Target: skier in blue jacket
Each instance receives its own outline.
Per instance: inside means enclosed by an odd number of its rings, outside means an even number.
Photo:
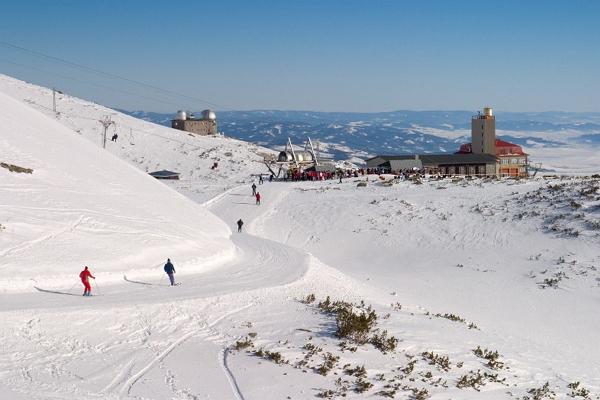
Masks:
[[[167,274],[169,278],[171,286],[173,286],[175,285],[174,274],[176,272],[174,267],[169,258],[164,266],[164,270]]]

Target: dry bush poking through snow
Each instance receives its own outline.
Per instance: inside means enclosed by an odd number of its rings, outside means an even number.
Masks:
[[[11,172],[21,173],[32,174],[33,170],[33,169],[21,167],[13,164],[7,164],[9,163],[0,162],[0,167],[7,169]]]

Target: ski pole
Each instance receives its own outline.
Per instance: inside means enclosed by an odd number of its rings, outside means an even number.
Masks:
[[[99,289],[99,287],[96,281],[96,279],[94,279],[94,281],[98,294],[102,294],[101,293]]]

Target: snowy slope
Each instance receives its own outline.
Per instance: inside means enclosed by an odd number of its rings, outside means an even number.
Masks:
[[[194,169],[192,180],[174,185],[180,192],[206,205],[201,208],[145,175],[143,167],[180,155],[187,164],[188,141],[179,148],[149,139],[144,151],[115,145],[108,150],[130,161],[148,151],[140,172],[60,125],[75,121],[70,117],[56,122],[5,96],[0,96],[0,161],[34,169],[33,174],[19,174],[0,168],[0,220],[1,284],[14,290],[0,294],[0,399],[141,399],[301,399],[324,398],[371,399],[501,399],[600,398],[598,338],[598,262],[600,183],[597,179],[431,181],[418,185],[406,182],[384,186],[372,175],[366,188],[356,186],[364,177],[338,182],[265,183],[259,186],[263,204],[255,206],[247,179],[252,157],[243,142],[190,137],[193,144],[219,143],[206,159],[189,153],[211,166],[213,156],[231,151],[231,169],[218,175],[207,169]],[[335,336],[338,328],[334,314],[319,302],[328,298],[355,302],[354,312],[371,304],[377,317],[366,344]],[[14,98],[26,98],[36,110],[49,91],[5,78],[2,83]],[[95,297],[82,298],[76,275],[83,259],[92,266],[100,285],[92,287]],[[180,286],[169,287],[160,266],[167,255],[174,259]],[[71,98],[73,109],[102,113],[104,108]],[[238,217],[245,221],[243,233],[229,233]],[[94,121],[83,125],[83,137],[94,130]]]
[[[3,228],[0,234],[0,291],[18,290],[32,287],[32,279],[47,287],[53,287],[66,281],[71,282],[81,266],[87,264],[106,281],[110,279],[121,279],[123,272],[131,270],[151,270],[169,256],[176,259],[189,270],[198,270],[231,257],[234,248],[228,239],[230,229],[207,211],[145,174],[77,135],[59,123],[22,103],[0,93],[0,161],[34,170],[32,174],[12,172],[0,167],[0,222]]]
[[[519,182],[443,181],[417,185],[405,182],[386,187],[374,182],[366,188],[330,183],[303,186],[288,191],[283,202],[277,205],[279,212],[264,220],[255,228],[267,237],[308,251],[329,265],[360,280],[367,280],[387,293],[397,293],[400,303],[417,303],[431,311],[456,313],[499,338],[510,338],[508,346],[541,358],[537,365],[552,366],[559,374],[572,373],[600,386],[600,348],[597,341],[600,319],[597,309],[600,299],[600,179],[543,180]]]
[[[196,136],[129,116],[109,108],[91,102],[67,95],[57,94],[57,117],[52,110],[52,90],[31,84],[0,74],[0,91],[14,98],[27,103],[33,108],[51,117],[97,145],[102,146],[102,126],[99,121],[108,115],[116,123],[109,128],[106,149],[112,153],[147,172],[165,169],[181,172],[181,181],[167,183],[180,188],[184,188],[197,200],[206,200],[235,186],[250,179],[250,175],[267,171],[262,163],[263,155],[274,151],[253,144],[229,138]],[[117,142],[109,141],[115,132],[119,134]],[[210,168],[216,161],[219,166],[215,171]]]

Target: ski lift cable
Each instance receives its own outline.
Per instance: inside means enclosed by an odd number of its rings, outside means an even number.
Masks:
[[[98,69],[47,54],[20,46],[15,44],[0,40],[0,45],[11,48],[53,61],[69,65],[76,68],[105,76],[113,79],[117,79],[155,90],[199,102],[214,106],[223,109],[231,109],[231,108],[199,98],[176,92],[172,90],[163,88],[133,79],[125,77],[112,73],[104,71]]]
[[[172,138],[168,137],[135,127],[133,127],[125,123],[119,122],[119,125],[125,128],[130,128],[130,139],[133,138],[133,131],[144,134],[160,138],[169,141],[192,147],[191,151],[200,150],[203,148],[194,144]],[[63,111],[60,113],[69,117],[81,119],[92,121],[98,121],[98,118],[94,118],[81,115],[69,112]],[[52,111],[52,108],[36,103],[35,104],[36,106]],[[115,121],[112,122],[116,125]]]
[[[68,76],[57,73],[28,65],[4,59],[0,59],[0,62],[11,64],[17,66],[26,68],[47,74],[54,75],[61,78],[66,79],[87,85],[93,86],[115,92],[119,92],[134,97],[139,98],[143,98],[155,102],[180,107],[181,104],[153,97],[148,96],[141,94],[96,83],[78,79]]]

